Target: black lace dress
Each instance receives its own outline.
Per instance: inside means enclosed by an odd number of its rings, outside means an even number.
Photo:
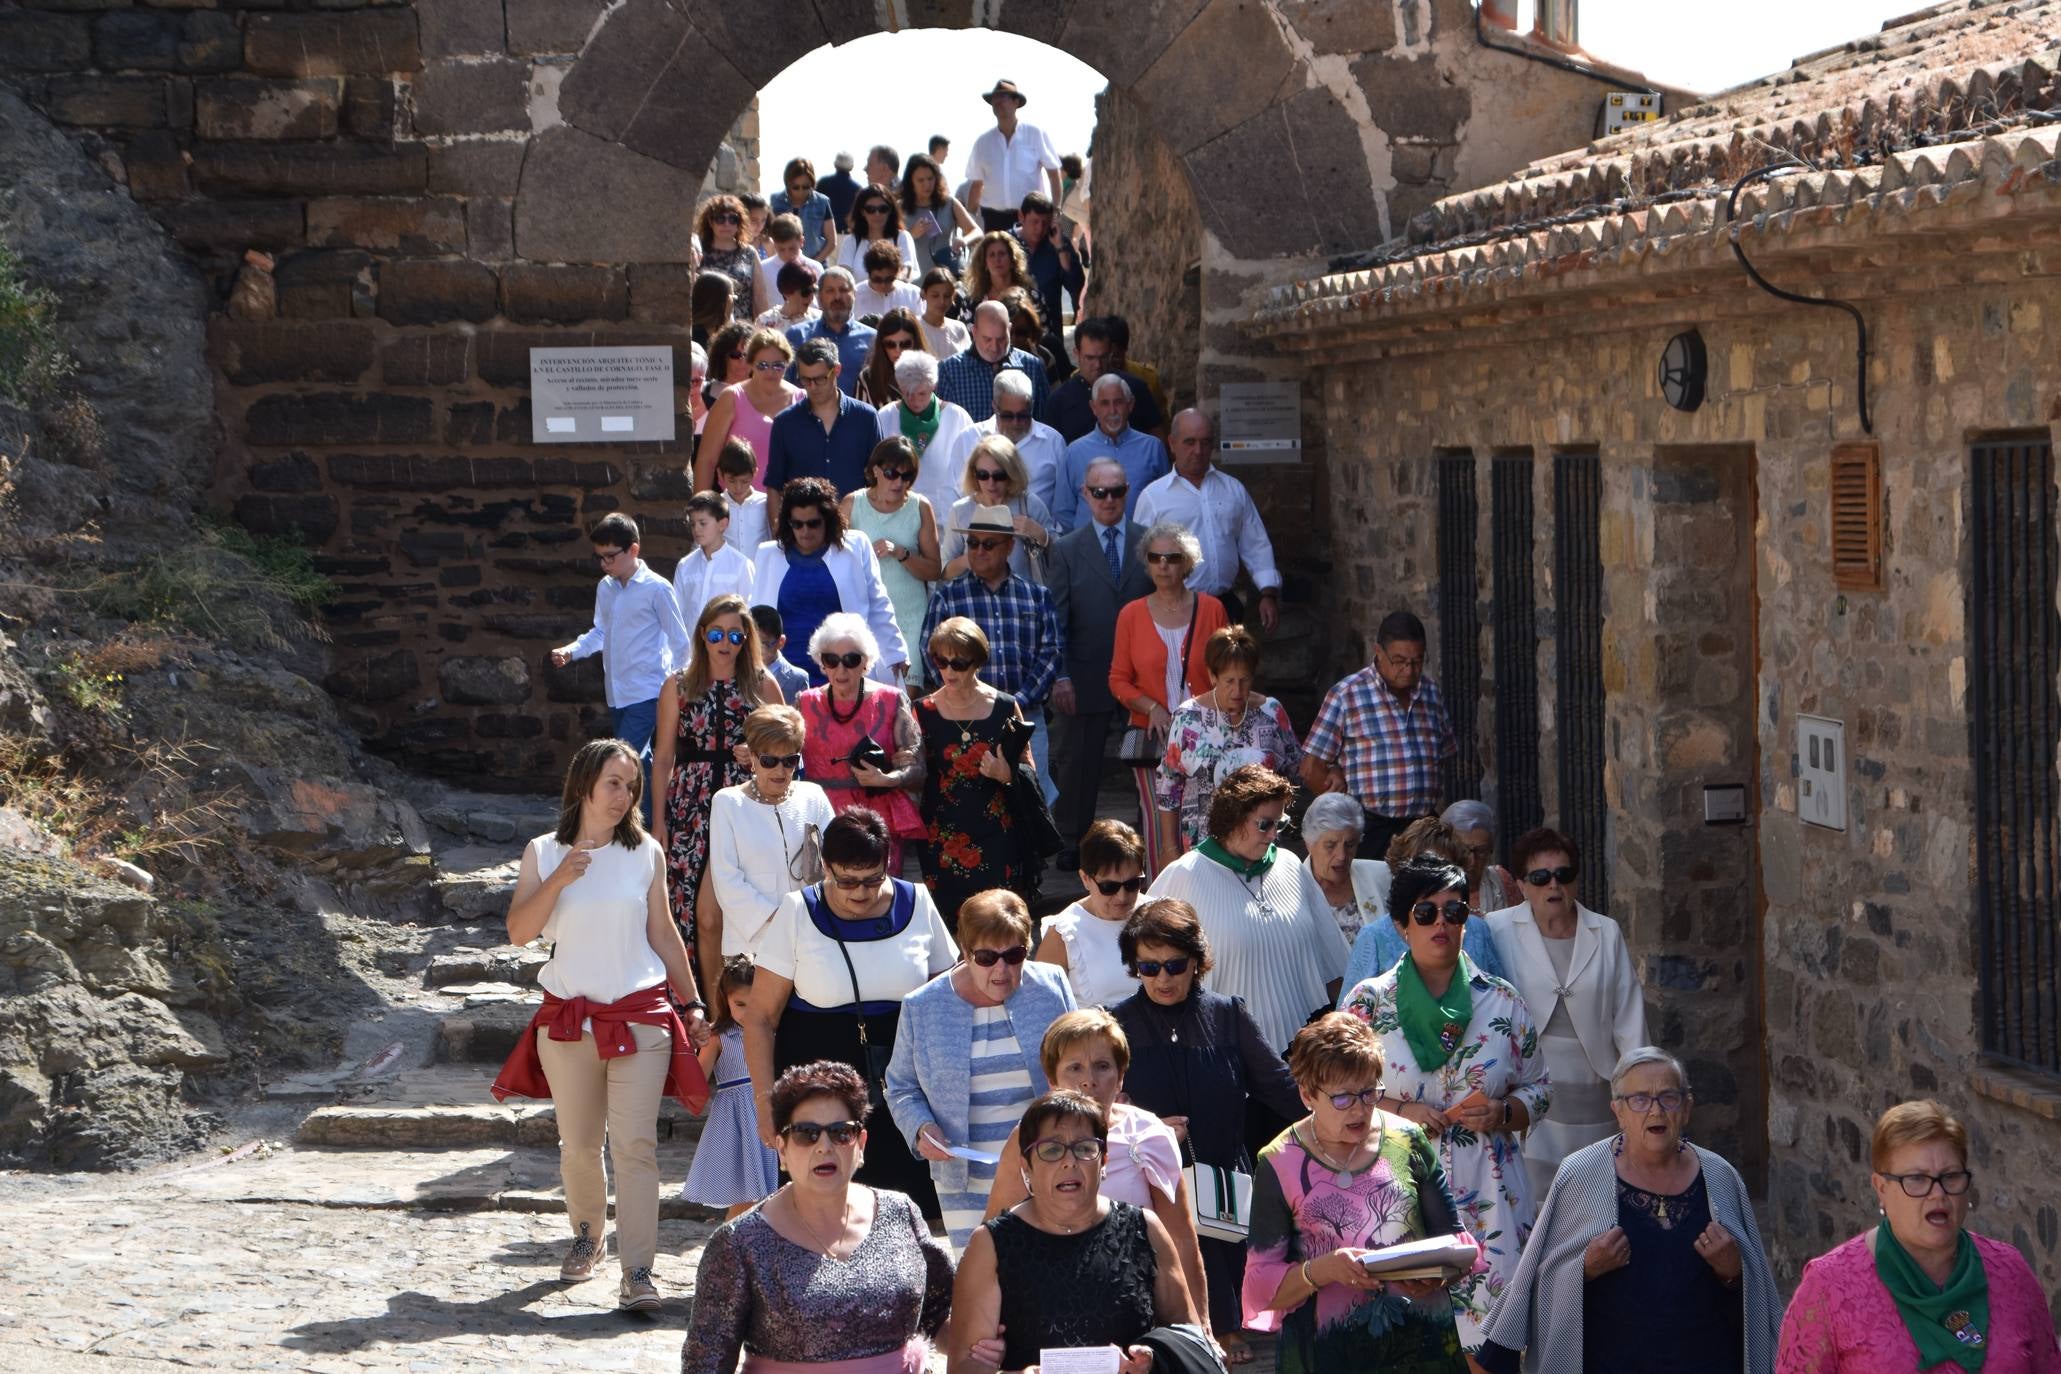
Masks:
[[[1700,1171],[1689,1187],[1677,1195],[1654,1194],[1617,1180],[1617,1216],[1634,1256],[1633,1263],[1585,1284],[1583,1322],[1585,1369],[1639,1373],[1694,1374],[1741,1369],[1744,1355],[1741,1301],[1735,1291],[1727,1290],[1693,1245],[1712,1220],[1705,1180]]]
[[[984,1223],[995,1247],[1005,1349],[1002,1369],[1020,1370],[1039,1362],[1041,1349],[1113,1345],[1126,1349],[1157,1324],[1155,1316],[1156,1260],[1142,1210],[1125,1203],[1113,1201],[1104,1220],[1076,1234],[1046,1233],[1011,1212]]]

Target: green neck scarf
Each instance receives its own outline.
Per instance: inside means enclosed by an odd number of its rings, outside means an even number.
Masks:
[[[920,456],[924,453],[935,436],[941,420],[942,410],[940,399],[934,395],[930,405],[922,415],[913,414],[905,403],[900,409],[900,432],[914,443]]]
[[[1432,995],[1415,966],[1413,956],[1405,955],[1397,966],[1397,1016],[1418,1070],[1425,1073],[1443,1066],[1465,1037],[1472,1011],[1470,982],[1471,970],[1463,954],[1442,999]]]
[[[1277,847],[1271,843],[1261,858],[1254,860],[1243,859],[1229,851],[1213,838],[1205,838],[1197,848],[1206,857],[1231,870],[1242,878],[1264,875],[1274,863],[1277,857]]]
[[[1952,1364],[1969,1371],[1980,1371],[1986,1355],[1990,1318],[1986,1275],[1976,1247],[1965,1231],[1961,1234],[1953,1271],[1944,1287],[1937,1287],[1896,1239],[1886,1216],[1877,1229],[1874,1249],[1877,1274],[1892,1297],[1918,1352],[1920,1370]]]

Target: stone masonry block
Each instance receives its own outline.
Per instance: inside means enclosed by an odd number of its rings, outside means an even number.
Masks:
[[[1298,32],[1311,42],[1317,55],[1351,54],[1384,51],[1394,46],[1397,40],[1395,9],[1392,5],[1367,3],[1363,0],[1303,0],[1300,4],[1285,8]]]
[[[168,78],[149,76],[95,76],[52,78],[43,108],[54,122],[78,126],[153,129],[167,128],[171,121],[167,97]]]
[[[323,139],[333,137],[338,129],[343,84],[336,77],[298,81],[226,78],[201,81],[195,90],[195,131],[200,138],[227,140]]]
[[[354,137],[390,143],[395,136],[398,101],[393,78],[385,76],[362,76],[345,79],[341,119],[344,130]]]
[[[245,415],[245,434],[250,443],[274,446],[427,443],[434,434],[435,405],[429,398],[374,394],[319,392],[266,395],[252,404]]]
[[[374,313],[375,295],[371,254],[357,250],[303,252],[292,254],[277,267],[276,278],[282,314],[289,318],[335,318],[368,317]]]
[[[475,368],[480,381],[495,387],[527,387],[529,380],[529,349],[535,348],[592,346],[596,341],[593,332],[580,330],[554,331],[497,329],[479,332],[475,352]]]
[[[522,56],[573,54],[580,52],[601,13],[608,8],[608,0],[505,0],[507,50],[512,54]]]
[[[321,472],[309,454],[292,452],[277,458],[253,462],[247,470],[248,480],[253,490],[272,493],[306,494],[321,491]]]
[[[377,75],[418,70],[421,61],[415,9],[395,7],[328,13],[251,15],[246,32],[245,64],[254,74],[293,77],[347,75]]]
[[[517,458],[487,458],[471,459],[449,455],[367,454],[336,453],[328,458],[330,480],[341,485],[368,490],[441,492],[464,488],[527,488],[537,480],[531,462]]]
[[[588,320],[620,320],[627,314],[628,286],[620,268],[512,264],[502,270],[502,314],[517,323],[576,323]]]
[[[380,351],[382,381],[388,386],[444,386],[461,384],[468,379],[470,368],[470,335],[440,332],[429,334],[405,336],[388,341]]]
[[[177,136],[168,131],[146,131],[131,140],[124,152],[124,161],[130,194],[139,201],[177,200],[191,194],[191,180],[184,153]]]
[[[270,495],[251,493],[239,498],[232,509],[237,522],[255,534],[276,536],[315,546],[325,543],[339,525],[339,508],[335,498],[324,495]]]
[[[101,15],[94,23],[93,48],[96,65],[106,70],[142,70],[198,73],[234,71],[243,63],[243,36],[233,16],[212,10],[195,10],[184,13],[141,8],[116,10]]]
[[[1211,0],[1136,83],[1136,96],[1160,116],[1157,126],[1175,153],[1187,154],[1248,120],[1271,105],[1298,64],[1266,6],[1247,0]],[[1199,102],[1190,98],[1197,73],[1212,73],[1210,99]]]
[[[528,106],[528,63],[490,58],[483,61],[442,60],[429,63],[416,75],[413,85],[415,131],[425,135],[484,134],[527,130],[530,126]]]
[[[308,205],[308,242],[311,247],[338,248],[351,247],[416,254],[461,253],[466,245],[465,210],[463,202],[447,197],[334,197],[311,200]]]
[[[175,241],[185,248],[200,253],[237,255],[249,248],[273,250],[299,247],[304,239],[305,217],[300,202],[186,201],[161,207],[156,212]]]
[[[434,0],[419,7],[421,50],[426,59],[499,54],[504,50],[504,24],[502,0]]]
[[[377,703],[395,700],[413,693],[422,685],[421,669],[414,650],[402,648],[383,655],[354,657],[342,661],[323,683],[327,690],[346,699],[366,703]]]
[[[242,385],[287,381],[351,383],[360,379],[372,366],[375,350],[370,324],[347,321],[304,323],[237,321],[216,315],[209,322],[210,354],[231,382]]]
[[[445,699],[453,704],[474,705],[519,705],[529,700],[530,676],[524,660],[518,657],[461,656],[444,660],[439,666],[438,679]]]
[[[1208,0],[1075,0],[1057,46],[1070,53],[1095,52],[1105,59],[1096,66],[1112,83],[1126,88],[1134,84],[1204,7]]]
[[[663,163],[694,172],[697,183],[728,132],[732,111],[746,107],[758,89],[685,18],[661,0],[630,0],[612,13],[561,88],[560,109],[567,123]]]
[[[671,322],[691,318],[691,293],[695,272],[683,263],[650,263],[632,265],[628,270],[630,306],[630,319]]]
[[[498,303],[498,285],[493,271],[481,264],[458,260],[400,260],[382,263],[379,270],[379,316],[394,324],[425,324],[457,319],[484,321],[494,316]]]
[[[468,141],[432,147],[429,151],[428,187],[432,192],[464,195],[512,196],[518,188],[526,145],[523,141]]]
[[[664,262],[683,251],[678,226],[690,218],[700,190],[702,168],[687,172],[571,128],[560,127],[533,139],[515,209],[516,249],[525,259],[551,262]]]
[[[194,150],[194,170],[202,189],[214,193],[265,195],[405,194],[422,192],[426,184],[426,151],[417,143],[389,147],[349,144],[199,144]]]
[[[513,227],[513,203],[510,199],[494,196],[474,196],[465,201],[468,254],[475,260],[486,262],[505,262],[515,257]]]
[[[76,71],[90,65],[92,49],[91,31],[87,17],[8,10],[0,13],[0,71],[31,73]]]

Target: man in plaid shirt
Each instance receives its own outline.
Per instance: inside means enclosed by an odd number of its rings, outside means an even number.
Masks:
[[[1007,507],[980,506],[958,533],[965,533],[968,571],[936,588],[922,626],[921,643],[926,652],[937,627],[952,616],[965,616],[979,625],[989,640],[989,659],[983,674],[989,685],[1015,698],[1032,727],[1031,749],[1048,807],[1056,799],[1057,789],[1051,775],[1045,704],[1064,664],[1065,640],[1047,590],[1012,572],[1009,563],[1015,540],[1013,517]]]
[[[994,413],[994,380],[1003,371],[1013,369],[1023,372],[1032,384],[1032,414],[1044,412],[1049,383],[1040,357],[1011,346],[1009,312],[1001,303],[989,301],[976,306],[970,332],[971,345],[939,365],[935,395],[964,409],[976,423],[987,421]]]
[[[1327,694],[1308,737],[1302,766],[1305,783],[1313,793],[1348,791],[1367,813],[1359,851],[1360,857],[1383,858],[1392,839],[1412,821],[1439,812],[1442,765],[1458,748],[1437,686],[1423,676],[1427,637],[1421,620],[1407,611],[1388,614],[1377,629],[1374,663],[1334,685]]]

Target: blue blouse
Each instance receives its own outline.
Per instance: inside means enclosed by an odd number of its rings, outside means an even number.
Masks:
[[[821,554],[805,555],[788,552],[788,570],[780,585],[776,608],[781,614],[786,642],[781,654],[788,662],[806,673],[812,686],[823,686],[828,680],[809,654],[808,645],[815,631],[826,617],[842,609],[836,583]]]

